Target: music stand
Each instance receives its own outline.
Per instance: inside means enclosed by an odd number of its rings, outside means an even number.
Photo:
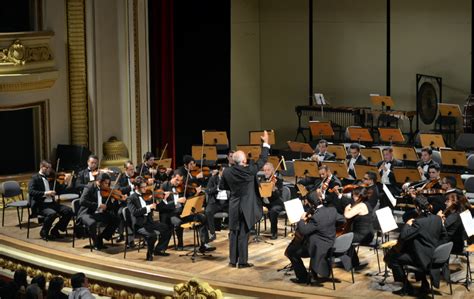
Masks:
[[[327,151],[335,155],[336,160],[345,160],[347,157],[347,152],[345,146],[341,144],[329,144],[327,148]]]
[[[387,142],[389,142],[391,146],[394,142],[398,143],[402,143],[406,141],[405,140],[401,131],[400,128],[378,128],[379,133],[381,142],[382,141]]]
[[[365,142],[373,143],[373,139],[368,129],[369,128],[365,128],[347,127],[349,138],[352,141],[357,141],[358,143]]]
[[[309,192],[306,188],[306,187],[300,184],[296,184],[296,186],[298,190],[298,193],[302,196],[300,197],[305,197]]]
[[[456,180],[456,188],[461,189],[461,190],[464,189],[464,184],[462,179],[461,174],[458,173],[442,172],[441,171],[440,176],[441,179],[445,177],[450,176],[454,177]]]
[[[394,106],[394,102],[390,96],[375,96],[375,95],[370,97],[373,104],[376,106],[380,105],[382,108],[382,112],[384,109],[385,106],[386,108],[386,110],[390,110],[390,108]]]
[[[158,168],[171,168],[172,160],[172,158],[165,158],[167,159],[158,160],[154,162],[158,165]]]
[[[311,154],[315,153],[314,152],[314,149],[307,143],[296,142],[292,141],[287,141],[287,143],[290,149],[290,151],[299,153],[300,159],[302,158],[302,153]]]
[[[193,249],[185,254],[180,255],[180,257],[185,256],[190,256],[193,263],[195,262],[196,257],[201,256],[211,257],[213,255],[208,255],[197,250],[197,244],[199,243],[199,239],[198,226],[203,224],[197,221],[197,214],[204,212],[203,206],[205,198],[205,195],[199,195],[187,199],[180,217],[184,218],[192,215],[194,220],[189,223],[185,223],[180,226],[183,228],[191,228],[193,231]]]
[[[447,117],[461,117],[462,115],[460,108],[461,107],[457,104],[438,103],[438,108],[440,116]]]
[[[365,174],[369,171],[376,173],[377,177],[375,182],[374,183],[380,182],[380,174],[377,167],[369,165],[359,165],[355,164],[354,166],[354,170],[356,175],[356,179],[362,181]]]
[[[309,121],[309,127],[311,131],[312,136],[315,137],[319,136],[321,140],[322,138],[323,140],[323,136],[327,136],[330,137],[334,136],[334,132],[331,125],[331,122],[311,121]]]
[[[420,134],[419,136],[422,147],[439,148],[446,147],[443,137],[441,134]]]
[[[217,161],[217,147],[215,146],[209,146],[196,145],[192,146],[192,156],[196,161],[200,161],[202,157],[203,162],[204,161]]]
[[[261,145],[262,143],[261,136],[263,136],[264,131],[249,131],[249,144],[252,145]],[[274,130],[267,130],[268,136],[268,144],[270,145],[274,145],[275,143],[275,135]]]
[[[396,182],[400,184],[403,184],[407,182],[417,182],[421,180],[421,176],[418,170],[418,169],[407,168],[399,167],[394,167],[392,170],[394,174]]]
[[[394,146],[392,147],[393,151],[393,155],[396,159],[410,161],[417,161],[420,159],[419,158],[414,147],[408,147]]]
[[[348,167],[346,162],[345,161],[341,162],[333,161],[322,161],[321,163],[322,165],[326,165],[331,171],[331,172],[339,178],[346,178],[348,177],[348,173],[347,171]]]
[[[295,160],[294,163],[294,167],[295,177],[302,177],[306,176],[311,177],[319,177],[319,170],[318,165],[316,161]]]
[[[272,164],[276,171],[276,169],[280,161],[280,157],[276,156],[268,156],[267,161],[268,162]]]
[[[261,197],[264,198],[266,197],[267,198],[271,197],[273,192],[273,187],[276,185],[272,182],[260,182],[259,185],[259,192]]]
[[[447,149],[443,149],[443,147],[440,151],[443,166],[449,165],[450,166],[456,166],[467,167],[468,165],[466,155],[464,151],[458,151]]]
[[[362,156],[366,157],[369,163],[374,165],[383,160],[382,153],[380,149],[381,148],[361,148],[360,151]]]
[[[237,144],[236,149],[242,151],[246,153],[248,158],[254,160],[254,161],[258,160],[259,157],[261,153],[261,146],[259,145],[238,145]]]
[[[227,149],[229,145],[228,139],[226,131],[204,131],[202,132],[203,144],[206,145],[225,146]]]

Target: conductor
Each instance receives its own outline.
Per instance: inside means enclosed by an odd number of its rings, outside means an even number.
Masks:
[[[256,222],[260,220],[262,216],[262,203],[258,191],[257,173],[263,166],[266,162],[269,154],[268,134],[265,130],[261,138],[263,143],[261,153],[259,159],[255,162],[251,161],[247,162],[247,155],[242,151],[236,151],[233,155],[235,166],[228,168],[224,170],[220,184],[220,190],[230,190],[229,209],[229,228],[230,232],[229,243],[229,255],[230,259],[229,264],[230,267],[246,268],[254,266],[248,262],[248,239],[250,230]]]

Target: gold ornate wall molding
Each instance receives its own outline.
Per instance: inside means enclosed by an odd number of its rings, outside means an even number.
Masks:
[[[0,33],[0,92],[16,92],[48,88],[52,87],[58,77],[58,72],[55,68],[55,60],[50,45],[51,38],[55,35],[50,31],[45,31],[41,32]]]
[[[69,81],[69,91],[71,126],[71,143],[76,145],[89,146],[89,124],[88,101],[87,78],[86,36],[85,4],[85,0],[66,0],[67,18],[68,61]]]

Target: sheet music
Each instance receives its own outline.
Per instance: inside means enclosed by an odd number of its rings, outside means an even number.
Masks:
[[[302,215],[305,213],[302,202],[299,198],[297,198],[284,202],[285,208],[288,218],[288,219],[291,224],[296,223],[300,220]]]
[[[317,105],[326,105],[327,103],[325,99],[323,94],[321,93],[315,93],[314,96],[314,104]]]
[[[394,230],[398,228],[398,226],[393,215],[391,210],[389,206],[384,208],[380,209],[375,212],[380,226],[383,234]]]
[[[217,195],[217,199],[220,200],[228,200],[227,193],[227,191],[225,190],[219,190]]]
[[[383,190],[387,196],[391,203],[394,208],[396,205],[396,199],[386,185],[387,184],[383,184]]]
[[[468,237],[472,237],[470,236],[474,235],[474,220],[469,210],[463,211],[460,215],[464,228]]]

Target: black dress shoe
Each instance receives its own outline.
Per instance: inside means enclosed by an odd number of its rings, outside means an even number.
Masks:
[[[304,284],[308,283],[308,282],[307,278],[306,280],[302,280],[298,278],[291,278],[290,281],[297,284]]]
[[[118,239],[115,241],[118,243],[123,242],[125,239],[123,235],[120,235]]]
[[[250,263],[246,263],[244,264],[238,264],[238,268],[249,268],[254,266],[254,265]]]
[[[170,256],[170,254],[164,251],[155,251],[154,254],[156,256]]]
[[[271,238],[269,239],[273,240],[276,240],[277,238],[277,234],[272,234]]]
[[[400,290],[395,291],[391,292],[396,295],[403,296],[410,296],[414,295],[414,292],[412,287],[403,286]]]
[[[58,232],[60,231],[56,229],[52,229],[54,230],[51,230],[50,235],[52,237],[55,239],[62,239],[65,237],[63,236]]]
[[[41,230],[40,233],[41,240],[42,239],[46,241],[50,240],[49,239],[49,237],[46,231]]]
[[[234,263],[229,263],[229,265],[228,263],[229,267],[236,268],[237,265]]]
[[[147,253],[146,260],[149,261],[153,261],[153,254],[151,253]]]
[[[204,244],[199,247],[199,251],[202,253],[211,251],[215,251],[216,249],[217,248],[208,244]]]
[[[132,249],[136,247],[136,246],[135,242],[131,241],[131,242],[127,244],[127,249]]]
[[[216,234],[211,234],[209,238],[209,242],[211,242],[215,240],[216,240]]]
[[[184,249],[184,247],[182,246],[177,246],[176,249],[178,251],[183,251]]]

